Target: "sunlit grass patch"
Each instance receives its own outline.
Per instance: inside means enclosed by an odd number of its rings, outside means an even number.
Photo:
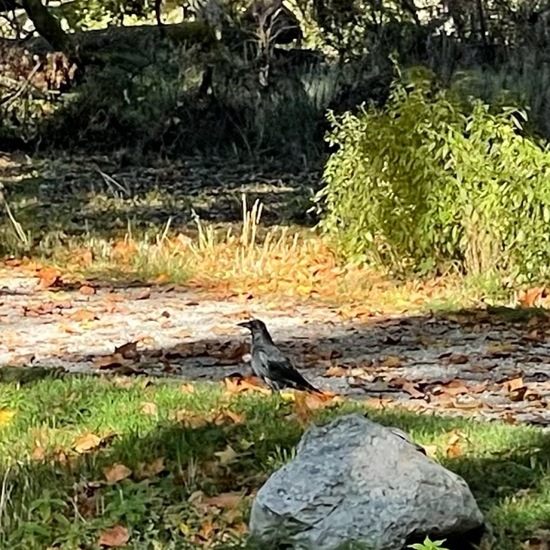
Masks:
[[[225,385],[212,383],[192,384],[144,379],[65,376],[58,379],[46,378],[21,385],[15,382],[0,384],[0,465],[2,484],[0,503],[0,547],[17,549],[70,548],[96,548],[101,536],[127,536],[127,548],[255,548],[247,537],[248,512],[253,496],[270,474],[294,456],[296,443],[309,423],[324,423],[341,414],[359,411],[384,424],[402,427],[446,466],[466,479],[496,532],[499,550],[515,549],[538,528],[547,528],[550,515],[548,439],[539,429],[413,414],[396,409],[385,411],[368,410],[358,402],[336,402],[324,408],[310,410],[305,421],[303,408],[297,416],[295,401],[256,392],[232,394]]]

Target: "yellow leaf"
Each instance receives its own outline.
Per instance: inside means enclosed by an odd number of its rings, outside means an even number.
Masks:
[[[228,443],[227,448],[221,451],[214,453],[218,458],[221,465],[227,465],[234,462],[238,456],[238,454]]]
[[[295,402],[296,400],[296,394],[292,391],[287,390],[283,390],[279,392],[279,394],[281,399],[286,402]]]
[[[6,425],[10,423],[11,420],[15,414],[15,411],[10,409],[0,409],[0,426]]]
[[[96,435],[92,433],[87,433],[78,438],[75,442],[73,446],[74,450],[80,453],[84,453],[94,449],[98,447],[101,443],[101,438]]]
[[[151,402],[146,402],[141,405],[140,410],[142,413],[153,416],[157,415],[158,411],[158,408],[156,404]]]
[[[106,479],[109,483],[115,483],[124,479],[125,479],[131,475],[132,471],[123,464],[116,464],[108,468],[104,468],[103,472]]]

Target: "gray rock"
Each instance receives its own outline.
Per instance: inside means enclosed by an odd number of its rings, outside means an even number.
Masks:
[[[331,550],[350,542],[361,543],[374,550],[397,550],[402,548],[409,536],[417,534],[459,535],[483,526],[484,519],[465,481],[421,453],[405,434],[393,428],[386,428],[356,413],[338,419],[323,427],[311,427],[300,442],[294,459],[272,475],[260,490],[252,506],[250,524],[251,534],[263,540],[283,538],[296,546],[320,550]]]

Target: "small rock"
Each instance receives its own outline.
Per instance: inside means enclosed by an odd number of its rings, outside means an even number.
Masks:
[[[273,474],[259,492],[252,506],[250,528],[253,535],[263,540],[282,538],[293,545],[318,550],[331,550],[350,542],[361,543],[374,550],[401,550],[410,537],[425,534],[435,535],[440,538],[465,535],[484,526],[484,519],[465,481],[421,453],[404,433],[392,428],[386,428],[356,413],[338,419],[323,427],[312,427],[304,436],[298,447],[295,459]]]

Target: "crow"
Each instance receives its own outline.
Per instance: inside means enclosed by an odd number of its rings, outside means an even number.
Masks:
[[[255,375],[261,379],[274,391],[279,391],[286,388],[289,388],[323,394],[323,392],[315,387],[304,378],[292,364],[288,358],[284,356],[274,343],[270,335],[264,322],[258,319],[253,319],[249,321],[238,323],[238,326],[249,329],[252,335],[251,361],[252,369]]]

